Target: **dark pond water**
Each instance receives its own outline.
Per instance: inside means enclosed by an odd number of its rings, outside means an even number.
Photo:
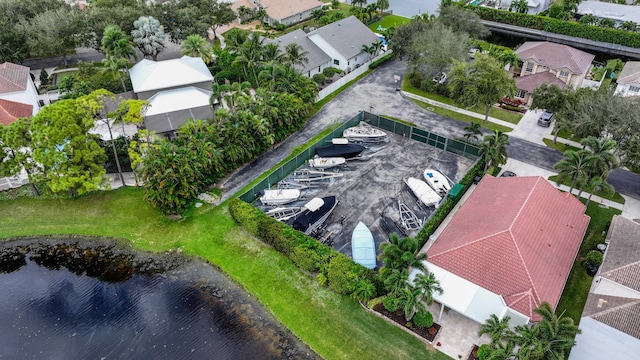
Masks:
[[[389,0],[390,5],[389,9],[393,10],[393,14],[394,14],[406,17],[411,17],[425,13],[427,13],[430,15],[438,15],[438,8],[441,2],[440,0]],[[368,3],[372,3],[377,0],[368,0]],[[347,3],[351,4],[351,0],[347,0]]]
[[[0,359],[314,359],[318,357],[285,328],[279,324],[251,297],[212,266],[172,253],[158,255],[133,252],[117,242],[49,240],[43,241],[16,241],[0,243]]]

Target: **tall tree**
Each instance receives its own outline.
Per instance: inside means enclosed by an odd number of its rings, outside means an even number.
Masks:
[[[581,140],[581,144],[589,150],[594,157],[594,161],[593,162],[594,168],[591,174],[597,176],[601,176],[606,179],[611,171],[619,167],[620,165],[620,158],[615,154],[616,144],[615,140],[611,139],[599,139],[593,136],[591,136]]]
[[[576,185],[581,186],[586,183],[590,170],[597,159],[587,151],[583,150],[578,151],[570,150],[564,151],[564,158],[554,165],[554,169],[559,170],[558,179],[558,183],[559,183],[567,179],[571,180],[571,186],[569,192],[570,194]]]
[[[156,62],[158,54],[164,50],[164,45],[165,37],[164,28],[158,20],[150,16],[143,16],[134,22],[134,29],[132,32],[133,40],[145,57],[150,57]]]
[[[286,46],[285,49],[284,59],[286,64],[293,67],[298,66],[302,66],[309,63],[308,52],[304,50],[301,46],[295,43],[291,43]]]
[[[479,39],[487,37],[490,33],[488,29],[483,25],[479,16],[472,10],[457,6],[448,6],[441,8],[438,19],[438,20],[457,33],[464,33],[469,37]]]
[[[482,54],[477,54],[473,63],[471,64],[459,61],[455,61],[452,69],[449,74],[449,87],[452,97],[461,104],[470,107],[483,106],[485,110],[485,123],[488,123],[489,112],[492,106],[505,96],[512,97],[517,89],[514,79],[506,72],[498,61],[492,57]]]
[[[600,176],[592,176],[587,180],[586,186],[591,190],[588,197],[585,205],[586,205],[587,209],[593,194],[600,191],[608,195],[614,194],[615,190],[612,185],[609,184],[604,177]]]
[[[220,1],[215,3],[212,7],[209,13],[211,14],[210,23],[210,27],[213,33],[214,37],[216,36],[216,31],[218,27],[229,24],[237,18],[237,16],[231,8],[231,3],[225,2]]]
[[[389,243],[384,243],[380,246],[381,252],[379,259],[383,261],[385,265],[381,270],[381,274],[384,276],[390,271],[394,269],[401,269],[411,267],[422,270],[425,268],[423,261],[427,258],[425,253],[419,253],[419,242],[414,238],[401,238],[396,234],[391,234]]]
[[[411,70],[420,72],[424,77],[431,78],[441,72],[445,72],[451,65],[454,59],[461,60],[466,59],[469,50],[468,37],[467,33],[456,33],[445,25],[440,22],[431,22],[424,30],[412,35],[412,39],[407,51],[409,62],[409,66]],[[398,28],[394,37],[398,36]]]
[[[532,109],[545,109],[554,113],[554,138],[553,143],[555,144],[557,140],[557,136],[559,131],[567,127],[567,113],[569,110],[569,106],[573,101],[574,95],[571,89],[562,89],[555,85],[542,84],[542,85],[535,89],[533,95]]]
[[[524,14],[528,13],[528,2],[525,0],[513,0],[510,5],[509,7],[509,11],[511,11]]]
[[[107,58],[113,58],[117,59],[122,58],[129,60],[131,58],[137,59],[137,55],[134,48],[134,43],[129,38],[126,33],[121,30],[117,25],[109,25],[105,28],[101,43],[101,47]]]
[[[480,123],[479,123],[472,121],[470,124],[462,129],[465,131],[464,136],[465,140],[470,143],[472,142],[476,144],[479,140],[479,139],[482,134]]]
[[[39,192],[35,184],[35,175],[41,170],[39,165],[33,159],[31,143],[30,122],[28,118],[20,118],[5,127],[0,124],[0,155],[4,155],[0,159],[0,176],[14,176],[20,174],[23,169],[26,172],[30,185],[35,196],[40,196]]]
[[[498,166],[506,163],[507,157],[507,150],[506,148],[509,144],[509,140],[508,135],[498,130],[494,130],[493,134],[485,136],[482,143],[479,146],[481,155],[483,156],[485,163],[485,172],[489,167]]]
[[[211,46],[202,36],[195,34],[193,35],[189,35],[184,41],[181,46],[181,54],[193,57],[200,57],[207,65],[213,61]]]
[[[433,302],[433,297],[436,293],[442,296],[444,289],[440,286],[440,282],[436,279],[434,274],[425,270],[426,274],[421,273],[417,274],[414,280],[414,285],[422,292],[422,296],[425,302],[430,306]]]
[[[76,100],[69,99],[60,101],[42,108],[40,112],[32,118],[30,127],[32,136],[33,160],[43,166],[42,178],[54,193],[60,193],[67,192],[73,196],[97,190],[105,181],[105,170],[102,165],[105,158],[103,149],[98,143],[97,136],[89,134],[89,130],[93,127],[94,121],[90,112],[77,104]]]

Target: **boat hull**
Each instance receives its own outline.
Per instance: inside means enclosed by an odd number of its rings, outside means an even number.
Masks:
[[[309,235],[325,222],[337,205],[337,201],[335,196],[330,196],[322,198],[323,204],[314,211],[306,209],[293,219],[291,226],[295,229]]]
[[[296,200],[300,197],[300,190],[296,189],[277,189],[273,190],[268,188],[267,190],[263,190],[263,194],[260,198],[261,203],[264,205],[281,205],[286,204],[292,202]]]
[[[372,233],[364,223],[359,222],[354,230],[352,234],[352,257],[354,261],[370,269],[374,269],[376,266],[376,255],[375,244]]]
[[[435,190],[438,195],[443,197],[447,194],[451,187],[449,182],[447,178],[441,173],[435,170],[431,169],[425,169],[423,175],[427,183],[431,188]]]
[[[332,157],[341,157],[347,159],[356,157],[362,153],[365,149],[363,146],[356,144],[333,144],[325,146],[316,148],[315,152],[318,156],[327,158]]]
[[[315,168],[322,169],[326,169],[342,165],[346,163],[346,159],[343,157],[330,157],[328,158],[318,157],[309,160],[309,166]]]
[[[441,197],[430,187],[424,182],[415,178],[411,177],[407,179],[406,178],[405,182],[415,195],[424,205],[429,206],[437,206],[441,200]]]
[[[362,122],[357,126],[348,128],[343,131],[343,137],[355,142],[371,143],[382,142],[386,141],[388,138],[387,134],[384,131],[374,128],[367,124]]]

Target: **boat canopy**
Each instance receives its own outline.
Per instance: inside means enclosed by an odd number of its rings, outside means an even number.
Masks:
[[[304,208],[308,209],[310,211],[314,212],[321,208],[324,204],[324,200],[321,198],[317,198],[317,197],[310,200],[306,205],[305,203]]]

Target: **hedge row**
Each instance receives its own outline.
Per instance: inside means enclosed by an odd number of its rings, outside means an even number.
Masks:
[[[485,7],[470,6],[469,8],[477,13],[481,19],[491,21],[545,31],[558,34],[582,38],[591,40],[616,44],[636,48],[640,48],[640,33],[631,32],[623,30],[599,27],[580,23],[572,21],[567,21],[543,16],[517,13]]]
[[[369,66],[369,69],[372,70],[380,66],[388,61],[393,58],[393,53],[390,53],[386,55],[377,60],[372,62]]]
[[[383,288],[378,278],[378,273],[366,268],[344,255],[308,236],[268,216],[253,206],[235,197],[228,204],[229,211],[234,220],[250,233],[262,241],[270,245],[291,260],[296,266],[311,273],[318,272],[318,280],[322,285],[326,282],[337,293],[348,295],[352,294],[358,281],[362,279],[369,279],[375,284],[377,289]]]
[[[445,200],[430,218],[416,237],[419,242],[421,247],[427,242],[429,238],[441,224],[457,203],[457,200],[451,197],[447,197]],[[476,164],[462,179],[459,184],[463,185],[463,189],[459,200],[471,185],[476,175],[482,176],[484,169],[484,163],[481,158]]]

